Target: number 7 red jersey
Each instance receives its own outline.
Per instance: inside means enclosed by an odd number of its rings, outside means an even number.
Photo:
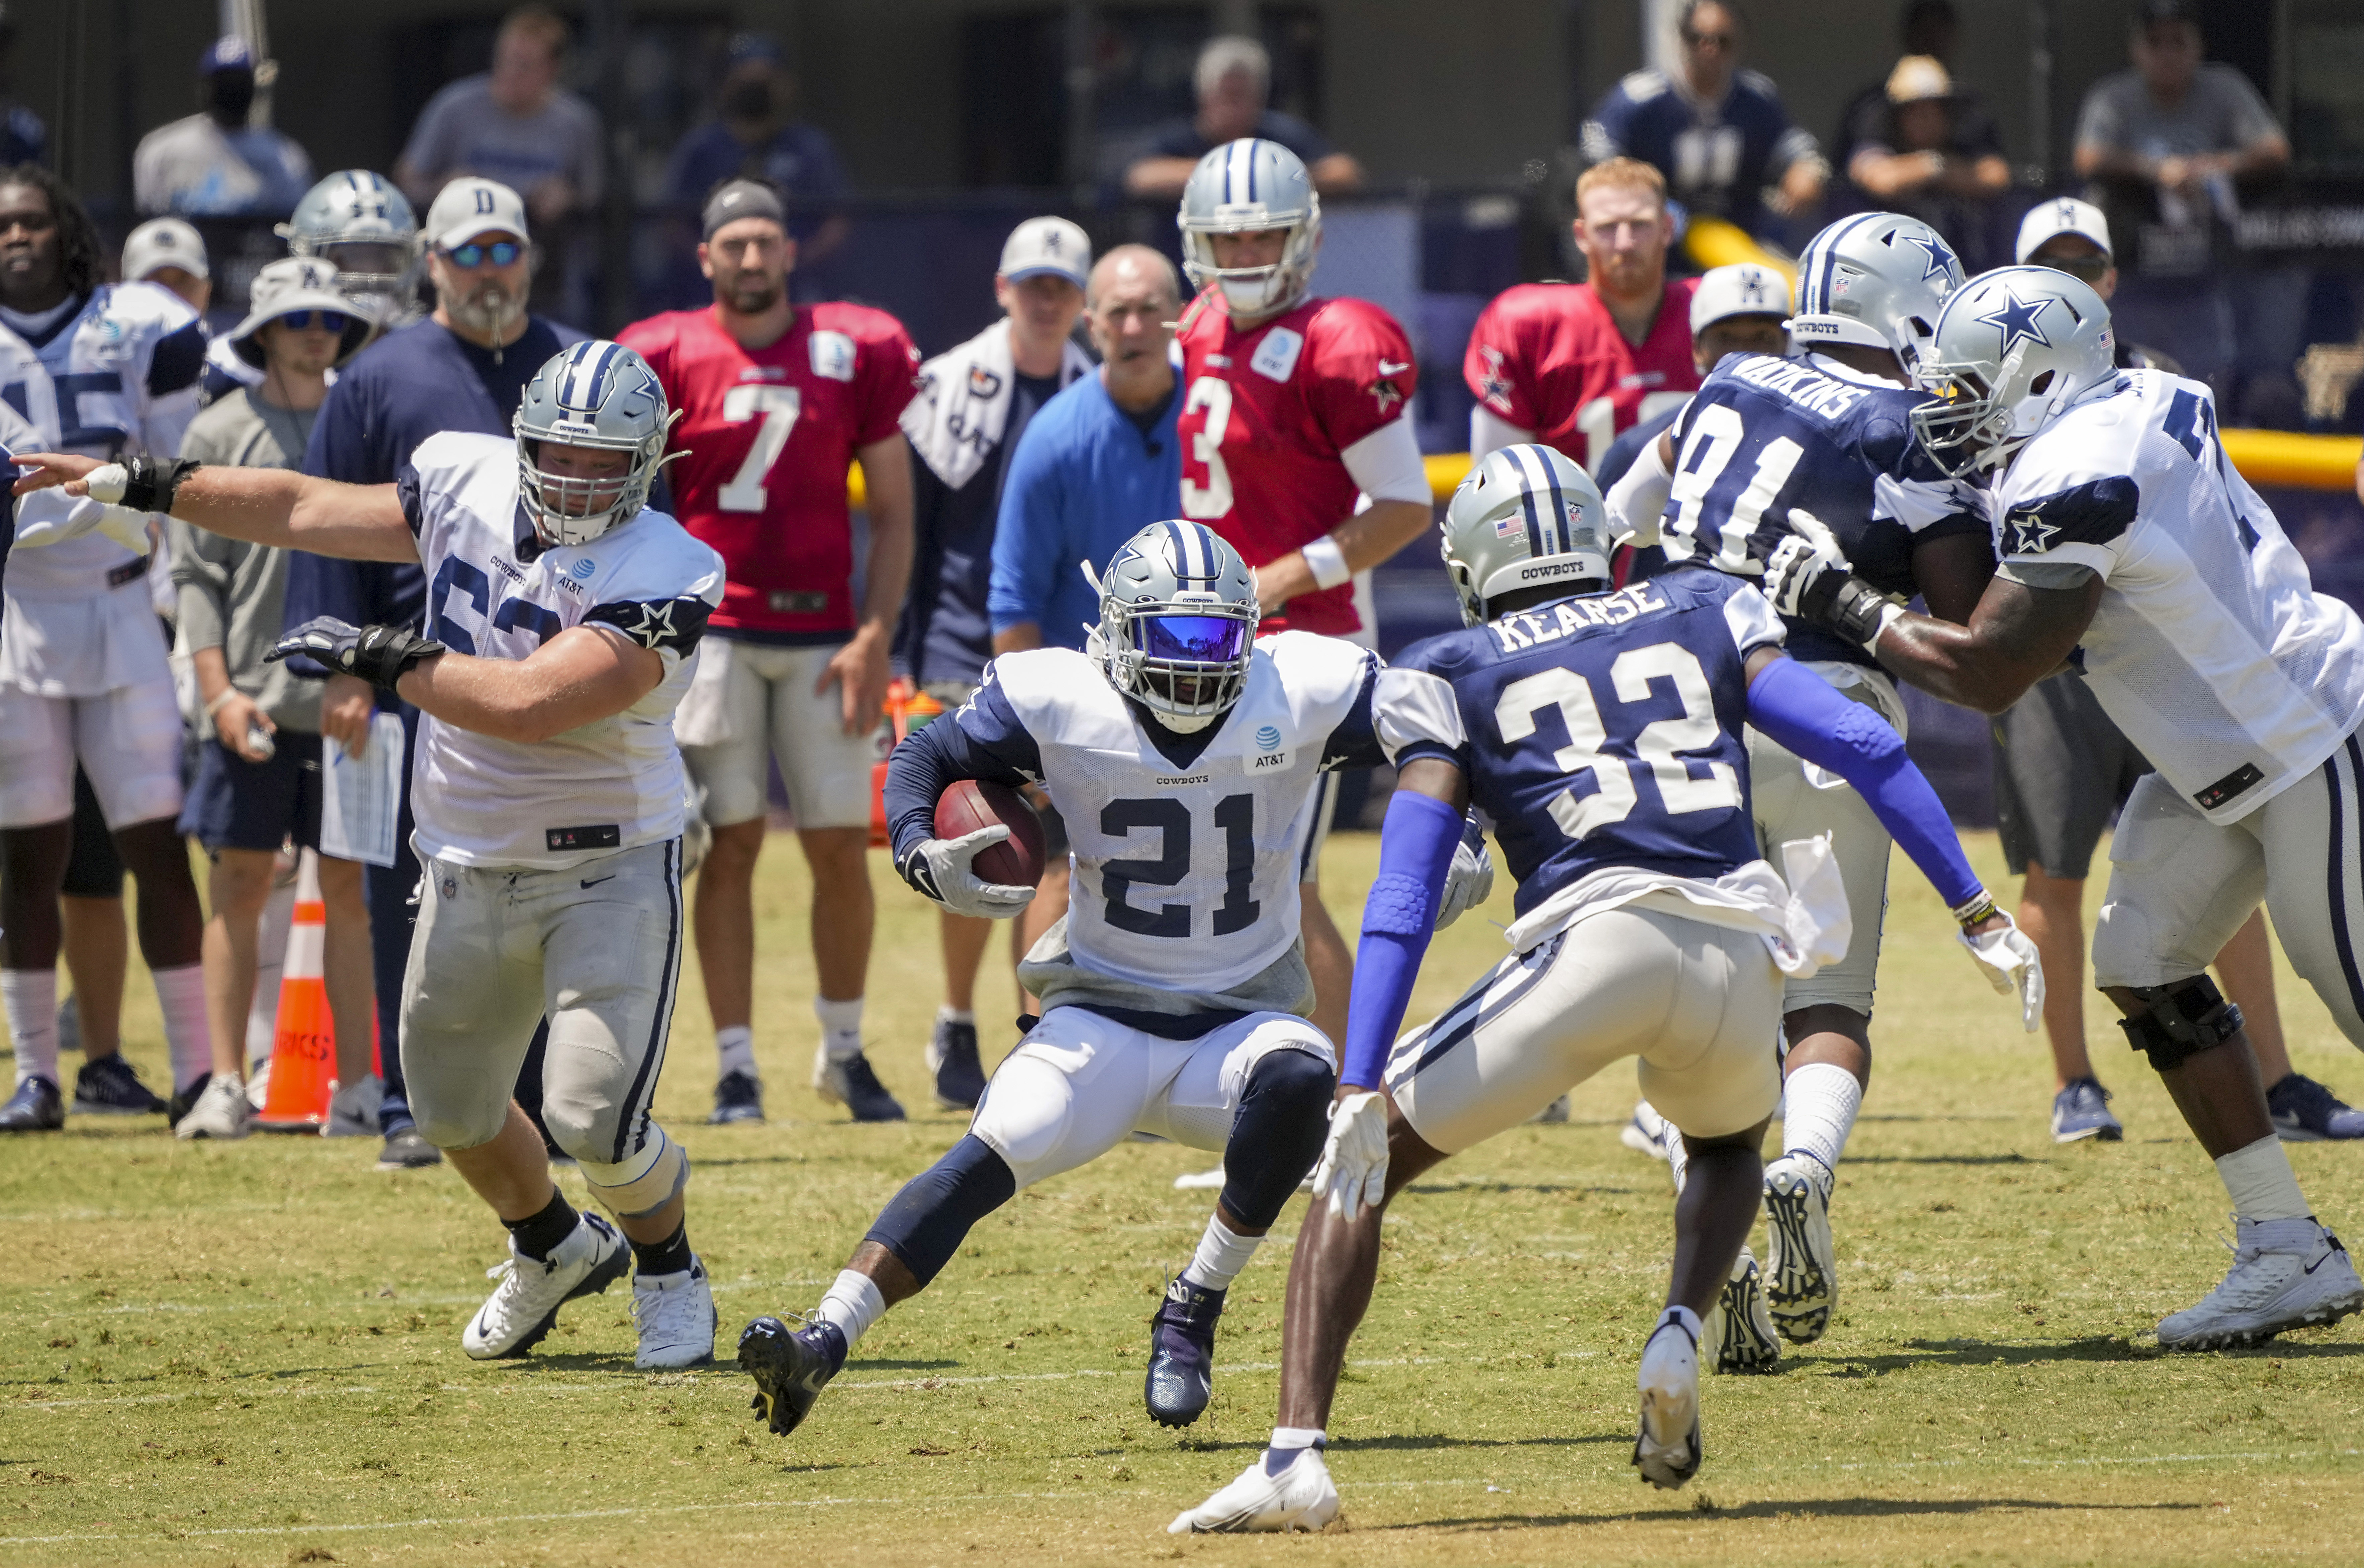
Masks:
[[[1699,387],[1689,322],[1695,279],[1668,282],[1650,331],[1641,345],[1628,343],[1599,295],[1589,284],[1528,284],[1512,287],[1495,298],[1479,317],[1465,355],[1464,375],[1470,391],[1489,412],[1593,472],[1618,434],[1685,397]]]
[[[856,625],[847,475],[857,450],[898,432],[900,412],[916,394],[919,354],[900,323],[886,312],[853,304],[825,303],[799,307],[789,331],[765,349],[745,350],[722,328],[712,308],[664,313],[627,328],[617,339],[647,359],[678,415],[667,449],[683,454],[665,467],[678,521],[723,557],[729,577],[722,606],[709,619],[710,630],[770,643],[842,642]]]
[[[1416,383],[1410,343],[1400,326],[1384,309],[1363,300],[1313,298],[1248,331],[1238,330],[1217,303],[1206,305],[1176,340],[1182,355],[1184,399],[1179,417],[1182,516],[1204,522],[1238,550],[1251,567],[1265,565],[1331,532],[1352,515],[1359,492],[1340,454],[1406,414]],[[1351,583],[1298,596],[1262,624],[1262,635],[1289,628],[1340,637],[1361,630]]]

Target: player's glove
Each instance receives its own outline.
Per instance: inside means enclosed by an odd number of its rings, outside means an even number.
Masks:
[[[1773,550],[1766,562],[1764,592],[1778,612],[1824,628],[1872,651],[1882,630],[1903,611],[1869,584],[1852,575],[1850,565],[1825,527],[1814,538],[1794,532]]]
[[[1333,1102],[1327,1138],[1311,1179],[1315,1198],[1327,1198],[1334,1214],[1352,1223],[1362,1206],[1377,1207],[1384,1195],[1388,1157],[1387,1097],[1377,1091],[1364,1091]]]
[[[1474,821],[1466,824],[1462,839],[1455,849],[1433,923],[1433,929],[1443,930],[1469,908],[1483,905],[1490,896],[1496,873],[1481,831]]]
[[[424,660],[446,653],[445,646],[404,628],[380,625],[360,628],[325,615],[312,619],[283,636],[265,656],[265,662],[277,662],[301,652],[330,670],[362,678],[374,685],[392,691],[400,676]]]
[[[2046,991],[2040,956],[2033,941],[2018,929],[2009,915],[1997,908],[1983,891],[1967,906],[1954,912],[1962,928],[1958,937],[1992,988],[1999,994],[2017,993],[2022,1009],[2024,1030],[2033,1033],[2038,1028]],[[1968,928],[1997,917],[2004,923],[1981,934],[1973,934]]]
[[[1011,917],[1024,909],[1034,897],[1035,888],[985,882],[973,872],[972,862],[980,851],[1010,837],[1009,828],[996,823],[950,840],[931,838],[916,845],[898,869],[913,888],[958,915],[988,919]]]
[[[147,554],[152,547],[149,517],[143,512],[88,497],[65,497],[61,492],[43,491],[18,501],[15,544],[27,548],[49,547],[98,532],[138,554]],[[61,505],[43,505],[40,498],[54,495]]]

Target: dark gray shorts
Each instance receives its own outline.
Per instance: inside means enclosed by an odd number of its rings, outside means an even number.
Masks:
[[[2081,675],[2071,672],[2041,681],[2010,709],[1990,720],[1994,744],[1994,788],[1999,834],[2011,873],[2023,876],[2031,862],[2055,878],[2085,879],[2098,840],[2149,764],[2104,712]]]

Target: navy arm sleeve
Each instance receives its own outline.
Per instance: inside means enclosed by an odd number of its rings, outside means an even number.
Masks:
[[[918,844],[935,836],[934,815],[938,799],[960,778],[987,780],[1014,786],[1036,781],[1042,773],[1039,750],[1002,695],[988,666],[987,679],[967,706],[907,737],[891,753],[882,794],[894,863],[900,869]]]
[[[1794,660],[1775,660],[1752,682],[1748,693],[1748,721],[1799,758],[1843,776],[1857,791],[1951,908],[1959,908],[1984,891],[1967,861],[1946,813],[1928,781],[1908,756],[1901,738],[1871,708],[1845,698]]]
[[[1376,655],[1367,655],[1359,688],[1349,710],[1324,741],[1320,762],[1323,769],[1379,766],[1388,761],[1377,738],[1373,711],[1374,692],[1381,663]]]

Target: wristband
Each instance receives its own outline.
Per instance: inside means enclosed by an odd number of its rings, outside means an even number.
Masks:
[[[1319,588],[1324,590],[1334,588],[1349,581],[1353,574],[1342,549],[1332,535],[1324,535],[1303,546],[1300,552]]]
[[[1860,579],[1850,575],[1837,587],[1825,616],[1814,617],[1834,630],[1876,655],[1878,639],[1887,628],[1905,613],[1901,606]]]
[[[1950,910],[1953,917],[1965,931],[1997,914],[1998,908],[1989,893],[1982,886],[1974,895]]]
[[[207,702],[203,710],[205,717],[212,718],[229,699],[241,695],[234,685],[227,685],[224,690]]]
[[[132,457],[123,463],[125,480],[119,504],[134,511],[169,515],[179,483],[201,465],[194,461],[180,460],[162,464],[144,455]]]

